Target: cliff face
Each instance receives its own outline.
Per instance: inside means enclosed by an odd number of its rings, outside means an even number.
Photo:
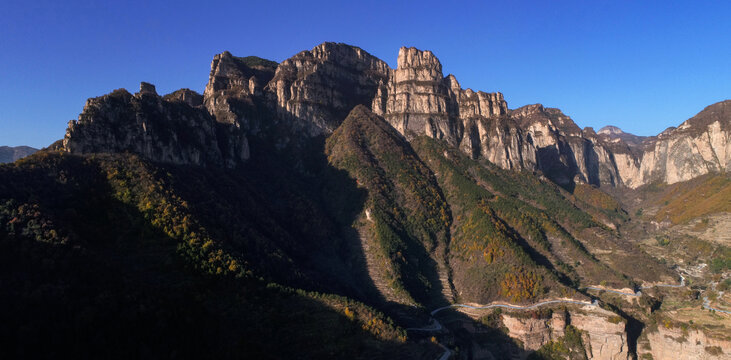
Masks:
[[[607,185],[614,186],[622,184],[611,153],[592,129],[581,130],[572,120],[558,109],[544,107],[539,104],[522,107],[511,111],[511,115],[527,135],[535,147],[538,168],[543,171],[545,175],[557,183],[563,185],[567,185],[575,181],[579,181],[599,185]]]
[[[711,172],[726,171],[731,165],[731,99],[709,106],[692,118],[686,121],[678,127],[665,132],[650,140],[642,156],[640,169],[641,183],[661,182],[672,183],[689,180],[695,177]]]
[[[397,69],[390,71],[387,83],[381,85],[372,104],[373,111],[383,116],[400,132],[405,135],[424,135],[443,140],[461,149],[475,158],[480,157],[486,158],[504,168],[513,169],[535,169],[536,163],[534,148],[530,142],[526,141],[520,129],[506,116],[508,112],[507,105],[501,93],[486,93],[462,89],[453,74],[443,78],[442,66],[438,59],[429,51],[423,51],[413,48],[400,48]]]
[[[441,64],[433,53],[412,48],[400,48],[396,69],[390,69],[386,63],[357,47],[333,43],[324,43],[308,51],[301,52],[279,64],[256,57],[238,58],[227,52],[216,55],[212,61],[209,81],[202,96],[185,88],[159,99],[156,94],[102,97],[90,100],[79,121],[70,123],[64,149],[74,152],[127,150],[138,152],[154,160],[200,164],[208,163],[232,166],[249,158],[249,140],[263,132],[276,135],[277,141],[286,144],[291,138],[330,135],[356,105],[368,105],[408,139],[421,135],[444,140],[474,158],[484,158],[505,169],[540,171],[558,184],[569,187],[576,182],[633,188],[652,182],[672,183],[686,180],[713,171],[725,171],[731,162],[731,100],[710,106],[693,118],[652,138],[634,136],[614,127],[603,128],[598,133],[589,128],[582,129],[558,109],[546,108],[539,104],[509,110],[502,94],[462,89],[454,75],[443,76]],[[166,118],[196,140],[194,145],[180,143],[173,132],[158,133],[152,118]],[[208,118],[200,112],[204,108],[209,114]]]
[[[577,328],[585,332],[584,343],[586,350],[587,357],[590,359],[600,359],[615,360],[628,358],[628,350],[627,339],[624,322],[613,323],[604,317],[593,316],[584,314],[571,314],[571,323]]]
[[[246,159],[249,153],[237,153],[222,151],[219,145],[216,123],[204,108],[191,106],[186,101],[165,100],[156,93],[154,86],[142,82],[140,91],[134,95],[122,89],[100,97],[89,99],[78,119],[70,121],[63,142],[64,150],[73,153],[106,153],[133,152],[155,161],[199,165],[212,164],[220,166],[226,163],[235,163]]]
[[[306,134],[313,136],[331,133],[357,104],[370,105],[379,84],[386,79],[389,69],[386,63],[374,57],[361,49],[343,44],[324,43],[308,51],[303,51],[279,64],[273,78],[266,86],[267,95],[276,106],[276,112],[280,119],[293,121],[295,128],[301,128]]]
[[[501,316],[503,325],[508,329],[509,336],[521,341],[526,351],[534,351],[564,335],[566,326],[570,325],[581,331],[581,336],[584,347],[584,351],[588,359],[624,360],[628,358],[628,352],[627,337],[624,322],[609,322],[609,316],[617,316],[607,311],[598,309],[590,312],[578,311],[554,312],[551,318],[544,319],[536,318],[523,318],[506,315]]]
[[[652,332],[647,335],[647,339],[649,342],[649,348],[638,347],[638,357],[649,353],[655,360],[674,359],[703,360],[709,359],[731,359],[731,342],[707,337],[704,333],[698,330],[690,329],[684,332],[680,329],[667,329],[661,326],[656,332]]]

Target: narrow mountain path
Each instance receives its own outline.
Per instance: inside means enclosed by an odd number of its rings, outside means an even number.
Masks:
[[[593,290],[610,292],[622,295],[637,297],[642,295],[641,289],[647,289],[651,288],[660,287],[677,288],[681,288],[686,286],[685,282],[685,278],[681,275],[680,276],[681,280],[680,284],[656,284],[648,286],[643,286],[639,288],[639,290],[633,293],[629,293],[625,292],[604,287],[590,286],[585,287],[584,289],[588,289]]]
[[[432,311],[429,325],[419,328],[407,328],[408,331],[438,332],[445,329],[439,321],[433,316],[442,311],[451,308],[464,308],[482,310],[482,309],[503,308],[517,310],[528,310],[535,309],[539,307],[552,304],[563,303],[598,306],[597,298],[590,302],[586,301],[570,299],[556,299],[554,300],[548,300],[525,306],[502,303],[495,303],[486,305],[454,304],[438,308]],[[629,293],[602,287],[589,286],[584,289],[589,289],[610,292],[628,296],[642,296],[641,290],[634,293]],[[645,289],[659,287],[681,288],[686,286],[684,275],[680,275],[681,280],[680,284],[656,284],[649,286],[640,287],[640,289]],[[728,314],[731,314],[731,312],[710,307],[710,302],[705,296],[703,307],[707,309]],[[438,360],[447,360],[452,354],[451,350],[442,344],[437,344],[445,349],[445,353],[442,354]]]
[[[710,301],[707,296],[705,296],[703,297],[704,303],[703,301],[703,306],[705,309],[712,310],[716,312],[719,312],[727,314],[731,314],[731,311],[724,310],[711,307],[710,305]]]
[[[501,303],[497,303],[485,305],[454,304],[438,308],[432,311],[429,325],[421,328],[407,328],[408,331],[438,332],[445,329],[439,321],[434,317],[437,313],[450,308],[488,309],[495,308],[504,308],[518,310],[529,310],[551,304],[562,303],[566,303],[583,305],[598,306],[596,299],[593,302],[569,299],[557,299],[555,300],[548,300],[525,306]],[[447,360],[452,355],[452,351],[447,347],[440,343],[438,345],[446,350],[437,360]]]
[[[586,289],[590,289],[594,290],[605,291],[619,294],[629,296],[637,297],[642,295],[642,291],[638,291],[634,293],[628,293],[611,289],[596,287],[586,287]],[[640,289],[645,289],[658,287],[677,288],[681,288],[686,286],[684,277],[680,274],[681,280],[681,284],[658,284],[647,286],[640,287]],[[710,301],[707,296],[702,297],[704,301],[702,307],[706,309],[727,314],[731,314],[731,311],[715,308],[710,306]]]

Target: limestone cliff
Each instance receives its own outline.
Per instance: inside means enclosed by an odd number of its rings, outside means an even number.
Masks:
[[[398,131],[407,136],[424,135],[444,140],[453,145],[458,146],[473,157],[486,158],[504,168],[534,170],[536,166],[535,150],[530,142],[525,140],[522,132],[508,116],[507,104],[500,93],[475,92],[470,89],[462,89],[453,74],[443,78],[442,65],[432,52],[402,47],[399,52],[397,69],[390,71],[388,81],[380,86],[372,104],[373,111],[387,119]]]
[[[642,156],[640,170],[641,184],[656,182],[672,183],[689,180],[695,177],[711,172],[727,171],[731,165],[731,99],[708,106],[699,113],[676,128],[668,130],[650,140]]]
[[[694,360],[731,359],[731,341],[727,340],[721,340],[708,337],[700,330],[690,329],[684,330],[677,328],[668,329],[664,327],[660,327],[657,331],[654,331],[647,334],[648,346],[640,346],[638,350],[638,356],[644,357],[649,354],[656,360],[683,359]]]
[[[485,159],[505,169],[539,171],[555,182],[570,189],[576,181],[595,185],[636,187],[653,182],[675,183],[714,171],[726,171],[731,161],[731,100],[710,106],[690,120],[655,137],[645,138],[626,133],[615,127],[606,127],[597,132],[590,128],[581,129],[560,110],[536,104],[509,110],[502,94],[462,89],[454,75],[443,76],[441,63],[432,52],[403,47],[399,51],[396,70],[360,48],[343,44],[323,43],[310,50],[301,52],[279,64],[256,57],[236,57],[227,51],[217,55],[212,60],[209,81],[202,96],[186,88],[160,98],[150,88],[133,96],[121,92],[90,100],[79,120],[70,124],[64,144],[66,150],[72,152],[115,151],[134,151],[158,161],[234,166],[250,156],[250,139],[266,134],[279,145],[295,139],[331,134],[357,104],[368,105],[408,139],[421,135],[444,140],[473,157]],[[186,143],[186,138],[196,139],[195,143]],[[162,124],[176,124],[172,129]]]
[[[585,354],[588,359],[626,360],[629,356],[625,321],[611,321],[618,318],[615,314],[602,309],[585,307],[581,310],[554,311],[550,318],[515,316],[505,314],[501,315],[502,325],[507,328],[509,336],[520,341],[526,351],[534,351],[564,335],[566,326],[570,325],[581,331]]]
[[[267,95],[276,106],[276,112],[280,119],[292,121],[295,128],[301,128],[305,134],[312,136],[331,133],[357,104],[370,105],[378,86],[387,76],[389,69],[386,63],[359,48],[343,44],[324,43],[308,51],[303,51],[279,64],[273,77],[266,87]]]
[[[187,101],[177,101],[175,96],[164,99],[157,94],[153,85],[142,82],[139,93],[133,94],[121,89],[100,97],[89,99],[78,119],[70,121],[63,142],[64,150],[73,153],[107,153],[130,152],[136,153],[154,161],[197,165],[234,163],[245,160],[247,154],[224,152],[220,149],[216,122],[204,108],[191,106]],[[192,99],[192,94],[186,97]]]
[[[545,175],[557,183],[563,185],[568,185],[576,180],[597,185],[605,185],[616,186],[622,183],[615,165],[612,152],[608,149],[593,130],[589,128],[582,130],[567,116],[558,109],[552,108],[546,108],[539,104],[523,106],[511,111],[511,115],[515,120],[520,128],[524,130],[535,147],[538,168],[543,171]]]

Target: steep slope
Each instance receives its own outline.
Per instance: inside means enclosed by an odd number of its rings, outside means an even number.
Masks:
[[[0,353],[5,357],[69,356],[119,358],[140,357],[203,357],[238,358],[243,354],[260,358],[377,358],[434,356],[436,349],[407,343],[405,333],[374,309],[344,297],[301,291],[266,282],[277,278],[289,284],[328,282],[323,278],[307,280],[308,265],[297,257],[296,244],[287,244],[285,223],[253,196],[224,186],[203,189],[210,206],[190,196],[190,190],[223,174],[200,175],[197,170],[174,166],[162,168],[130,155],[111,155],[87,157],[42,153],[17,163],[0,167],[0,245],[2,252],[0,279],[3,327]],[[222,211],[236,203],[240,223],[234,228],[215,228],[210,220],[223,215],[205,207],[216,206]],[[323,344],[315,350],[313,343]]]
[[[0,163],[9,163],[30,155],[37,151],[37,149],[31,147],[25,146],[12,147],[4,146],[0,146]]]
[[[369,194],[360,220],[355,225],[368,252],[368,268],[379,267],[383,269],[373,271],[377,282],[389,284],[383,296],[389,300],[433,306],[451,301],[451,286],[448,280],[448,268],[446,253],[449,243],[449,209],[433,175],[415,154],[405,139],[381,118],[371,112],[364,106],[357,106],[327,140],[326,151],[330,163],[337,168],[346,170]]]
[[[294,123],[289,125],[302,130],[312,136],[331,133],[357,104],[369,104],[375,95],[378,84],[384,81],[388,71],[388,64],[355,46],[326,42],[308,51],[303,51],[284,61],[277,67],[276,74],[266,87],[270,99],[274,99],[278,115],[282,118]]]
[[[665,132],[650,140],[642,157],[640,172],[643,184],[655,182],[662,182],[670,184],[691,179],[710,172],[717,172],[726,171],[731,164],[731,100],[726,100],[707,107],[702,111],[676,128]]]
[[[593,217],[575,206],[580,203],[585,209],[592,206],[578,200],[574,203],[553,184],[540,181],[530,174],[512,172],[472,160],[444,144],[422,136],[414,142],[415,150],[434,171],[453,211],[452,239],[450,251],[455,287],[461,300],[484,303],[499,299],[522,301],[554,296],[579,296],[571,288],[603,282],[616,287],[629,286],[621,265],[610,262],[611,268],[591,254],[596,251],[612,253],[624,248],[631,260],[653,265],[645,271],[626,275],[651,278],[667,272],[655,262],[649,261],[647,255],[641,252],[631,255],[631,250],[637,250],[627,243],[607,233]]]

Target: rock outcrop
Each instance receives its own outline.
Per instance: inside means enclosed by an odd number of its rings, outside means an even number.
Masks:
[[[537,318],[529,318],[515,317],[505,314],[501,316],[502,323],[509,331],[509,336],[520,341],[522,343],[525,350],[532,351],[538,350],[542,346],[564,334],[564,329],[566,325],[565,317],[563,314],[555,313],[552,318],[547,319]]]
[[[154,161],[201,165],[212,164],[221,166],[228,163],[240,162],[247,158],[247,153],[222,152],[217,133],[217,124],[204,108],[191,106],[187,101],[175,101],[175,95],[167,101],[157,94],[153,85],[142,82],[139,92],[133,95],[123,89],[116,90],[110,94],[88,100],[78,119],[70,121],[63,142],[64,149],[71,153],[110,153],[133,152]]]
[[[583,310],[555,311],[550,318],[518,317],[505,314],[501,316],[503,326],[507,327],[509,336],[520,341],[526,351],[534,351],[564,335],[566,326],[570,325],[581,331],[586,355],[589,359],[626,360],[629,356],[625,321],[610,321],[614,319],[619,319],[615,314],[602,309],[587,308]]]
[[[727,171],[731,165],[731,99],[708,106],[699,113],[676,128],[670,129],[649,140],[641,159],[640,174],[642,184],[657,182],[672,183],[689,180],[698,176],[711,172]]]
[[[707,337],[702,331],[693,329],[684,330],[677,328],[668,329],[661,326],[657,331],[651,332],[647,334],[647,339],[649,343],[649,349],[639,346],[638,353],[639,358],[649,353],[656,360],[682,359],[695,360],[700,360],[731,359],[731,341],[725,340],[720,340]]]
[[[331,133],[345,118],[354,107],[360,104],[370,105],[378,87],[388,76],[389,68],[386,63],[359,48],[343,44],[331,43],[324,43],[308,51],[303,51],[279,64],[272,79],[266,86],[269,98],[273,100],[280,119],[292,121],[294,127],[300,129],[309,136],[314,136]]]
[[[584,331],[586,335],[584,341],[587,357],[590,359],[625,360],[629,357],[626,329],[626,325],[623,321],[615,322],[609,321],[608,317],[597,316],[590,314],[583,314],[571,313],[571,324],[580,330]]]
[[[441,63],[432,52],[405,47],[400,49],[396,69],[359,48],[343,44],[324,43],[308,51],[301,52],[279,64],[256,57],[236,57],[227,51],[216,55],[212,61],[209,81],[202,96],[188,89],[182,89],[159,99],[153,88],[146,86],[135,96],[109,96],[89,100],[82,120],[71,123],[64,145],[68,152],[135,150],[155,160],[198,164],[209,163],[233,166],[250,157],[250,138],[266,132],[279,146],[299,137],[308,138],[332,133],[356,105],[367,105],[407,138],[422,135],[444,140],[473,157],[485,159],[505,169],[538,171],[568,189],[577,181],[602,186],[624,186],[633,188],[652,182],[675,183],[714,171],[726,171],[731,161],[731,101],[727,100],[709,107],[677,128],[671,128],[656,137],[647,138],[625,133],[615,127],[606,127],[597,132],[590,128],[581,129],[560,110],[536,104],[509,110],[502,94],[462,89],[454,75],[443,76]],[[164,136],[147,130],[152,118],[169,117],[167,123],[180,125],[184,132],[196,131],[197,144],[181,144],[169,130]],[[127,115],[113,115],[115,106],[129,106]],[[201,117],[202,107],[209,113],[210,118]],[[113,122],[115,131],[101,128]],[[142,108],[142,103],[159,104]]]
[[[432,52],[403,47],[399,52],[397,69],[390,71],[388,81],[380,86],[372,104],[373,111],[387,119],[397,130],[406,136],[423,135],[445,140],[454,146],[458,146],[474,158],[483,157],[504,168],[536,170],[535,150],[531,143],[525,139],[522,132],[508,116],[507,104],[501,93],[488,93],[461,88],[457,80],[453,75],[443,76],[441,64]]]

